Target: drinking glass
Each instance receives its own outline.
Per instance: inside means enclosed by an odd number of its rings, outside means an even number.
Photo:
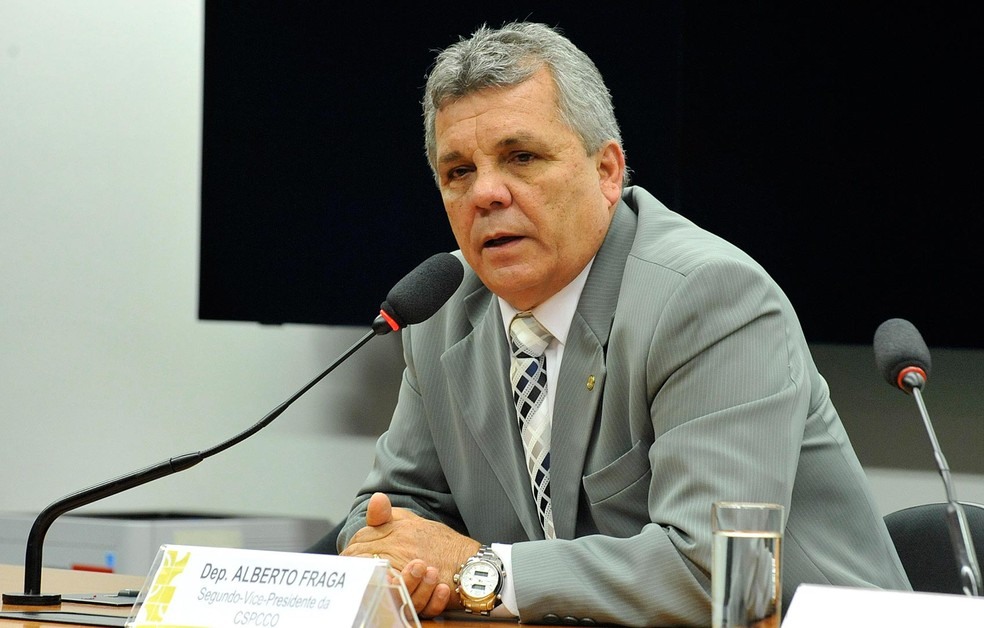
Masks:
[[[782,589],[781,580],[781,545],[784,526],[782,506],[778,504],[742,502],[715,502],[712,506],[712,628],[779,628],[781,620]]]

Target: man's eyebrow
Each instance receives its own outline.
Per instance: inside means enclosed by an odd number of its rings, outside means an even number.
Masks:
[[[462,156],[460,152],[456,151],[453,151],[440,156],[437,162],[442,165],[460,160]]]
[[[508,146],[520,143],[532,141],[536,139],[533,133],[527,132],[521,132],[502,139],[497,145],[500,146]]]

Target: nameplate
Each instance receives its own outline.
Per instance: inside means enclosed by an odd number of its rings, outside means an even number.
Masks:
[[[391,618],[371,625],[394,626],[419,626],[411,604],[407,609],[409,597],[397,572],[390,573],[388,561],[378,559],[270,551],[176,545],[163,545],[126,625],[130,628],[226,628],[256,627],[285,628],[320,626],[351,627],[371,616]]]
[[[782,628],[867,628],[875,626],[890,626],[894,628],[924,628],[928,626],[980,626],[984,617],[984,598],[952,594],[914,592],[803,584],[797,588],[782,622]]]

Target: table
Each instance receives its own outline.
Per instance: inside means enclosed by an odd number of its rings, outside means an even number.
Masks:
[[[42,592],[63,593],[113,593],[126,588],[141,589],[147,576],[139,576],[44,568],[42,572]],[[102,615],[119,615],[125,617],[129,615],[129,607],[94,606],[90,604],[64,603],[57,607],[26,607],[3,605],[3,611],[61,610],[68,612],[85,612]],[[421,620],[423,628],[492,628],[516,625],[515,621],[465,619],[450,617]],[[23,590],[24,574],[22,566],[0,565],[0,592],[15,592]],[[39,628],[43,627],[66,628],[69,624],[28,620],[0,619],[0,628]]]

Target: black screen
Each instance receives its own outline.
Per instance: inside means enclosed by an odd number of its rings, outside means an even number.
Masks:
[[[599,11],[569,7],[517,9],[504,2],[477,9],[467,5],[378,6],[374,3],[239,3],[208,0],[205,21],[200,318],[288,323],[369,325],[390,287],[426,257],[455,246],[424,155],[419,101],[432,54],[481,24],[528,18],[557,25],[595,60],[611,87],[633,178],[672,208],[749,251],[776,277],[796,306],[810,341],[867,344],[880,321],[898,316],[913,321],[931,346],[984,347],[975,294],[982,281],[977,242],[982,221],[981,18],[974,3],[862,6],[846,3],[641,3]]]

